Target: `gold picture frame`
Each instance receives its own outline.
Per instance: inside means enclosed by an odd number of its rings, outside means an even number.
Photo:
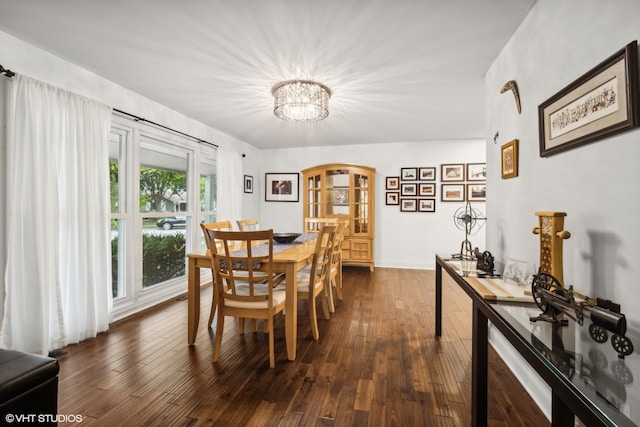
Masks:
[[[501,146],[501,167],[502,179],[506,179],[516,177],[518,176],[518,139],[515,139]]]

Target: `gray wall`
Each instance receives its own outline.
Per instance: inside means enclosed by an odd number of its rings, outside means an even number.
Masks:
[[[487,248],[499,258],[509,257],[539,263],[539,237],[530,232],[538,223],[535,211],[566,211],[565,230],[571,231],[572,237],[564,242],[564,282],[589,295],[611,299],[622,304],[622,310],[627,316],[632,337],[637,336],[640,328],[640,301],[636,279],[640,276],[640,263],[634,260],[640,232],[640,205],[637,186],[640,181],[640,133],[638,129],[611,137],[547,158],[539,157],[537,106],[629,42],[640,38],[640,2],[636,0],[603,1],[599,0],[539,0],[523,23],[487,72],[486,79],[487,113],[486,155],[488,166],[487,228],[486,233]],[[502,180],[500,174],[501,145],[515,138],[520,140],[520,169],[518,178]],[[499,94],[502,84],[511,79],[518,81],[522,103],[522,115],[517,114],[512,94]],[[497,131],[501,135],[495,145],[493,137]],[[538,396],[540,402],[545,402],[548,396]],[[524,377],[526,371],[516,368]]]

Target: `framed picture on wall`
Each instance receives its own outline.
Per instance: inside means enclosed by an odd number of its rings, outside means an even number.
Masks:
[[[416,212],[417,210],[417,200],[415,199],[401,199],[401,206],[400,208],[401,212]]]
[[[434,167],[421,167],[418,172],[419,174],[419,180],[422,181],[434,181],[436,178],[436,168]]]
[[[466,186],[467,193],[466,196],[468,202],[477,201],[486,201],[486,183],[467,183]]]
[[[441,181],[446,182],[461,181],[465,180],[465,164],[441,164]]]
[[[465,193],[466,189],[464,184],[441,184],[441,201],[446,202],[456,202],[465,201]]]
[[[518,141],[519,140],[515,139],[501,146],[501,169],[502,179],[506,179],[516,177],[518,176]]]
[[[421,212],[435,212],[435,199],[419,199],[418,202],[418,211]]]
[[[422,197],[431,197],[435,196],[435,192],[436,184],[434,183],[419,183],[418,186],[418,195]]]
[[[390,177],[386,177],[386,190],[399,190],[400,186],[399,181],[400,183],[400,177],[396,176],[388,176]]]
[[[298,202],[299,198],[299,173],[265,173],[265,201],[286,202]]]
[[[400,196],[399,192],[386,192],[386,205],[399,205],[400,203]]]
[[[248,175],[244,175],[244,193],[253,193],[253,177]]]
[[[415,183],[402,183],[401,186],[401,195],[404,196],[416,196],[417,194],[417,184]]]
[[[466,170],[467,181],[486,181],[486,163],[467,163],[467,172]]]
[[[640,78],[638,74],[638,51],[637,42],[633,41],[558,92],[538,106],[540,157],[547,157],[609,136],[638,126],[640,119],[638,89]]]
[[[413,167],[411,168],[401,168],[401,179],[404,181],[414,181],[418,179],[418,168]]]

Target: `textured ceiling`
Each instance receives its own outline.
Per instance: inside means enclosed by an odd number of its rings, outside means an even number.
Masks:
[[[163,0],[106,1],[94,0],[0,0],[0,30],[41,48],[208,125],[260,148],[292,147],[477,138],[485,137],[484,74],[526,15],[536,0],[214,0],[167,1]],[[319,123],[295,124],[274,117],[271,87],[280,81],[298,78],[318,80],[332,89],[329,118]]]

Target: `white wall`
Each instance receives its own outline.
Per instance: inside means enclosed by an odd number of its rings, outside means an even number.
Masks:
[[[382,144],[264,150],[260,155],[263,162],[259,186],[261,201],[260,216],[262,224],[278,231],[302,231],[302,193],[299,203],[264,202],[264,172],[297,172],[315,165],[338,162],[359,164],[374,167],[376,171],[374,262],[377,267],[435,268],[435,252],[458,253],[465,234],[454,226],[453,217],[455,210],[465,204],[440,201],[440,163],[482,163],[485,159],[484,140],[464,140],[459,141],[433,141],[408,143],[402,142]],[[412,212],[400,212],[399,206],[385,206],[385,176],[399,176],[401,167],[437,167],[436,213]],[[469,238],[474,246],[484,249],[484,226],[476,236]],[[485,203],[474,203],[473,207],[485,212]]]
[[[487,229],[486,234],[487,248],[499,259],[510,257],[529,261],[539,266],[539,237],[530,231],[539,224],[535,211],[566,211],[565,227],[573,236],[564,242],[564,282],[591,296],[610,299],[620,303],[629,323],[630,335],[637,336],[640,325],[640,301],[638,297],[637,280],[640,275],[640,263],[634,261],[640,230],[640,205],[637,186],[640,181],[640,130],[634,130],[546,158],[539,157],[537,106],[564,87],[630,42],[640,38],[640,2],[636,0],[619,0],[611,3],[598,0],[539,0],[486,74],[487,112],[486,154],[488,169]],[[518,178],[502,180],[500,174],[500,146],[516,137],[520,142],[520,169]],[[517,81],[522,102],[522,115],[517,114],[512,93],[499,94],[501,86],[511,78]],[[492,138],[497,131],[501,135],[495,145]],[[540,402],[548,405],[547,397],[537,396]],[[528,375],[519,367],[515,371]]]

